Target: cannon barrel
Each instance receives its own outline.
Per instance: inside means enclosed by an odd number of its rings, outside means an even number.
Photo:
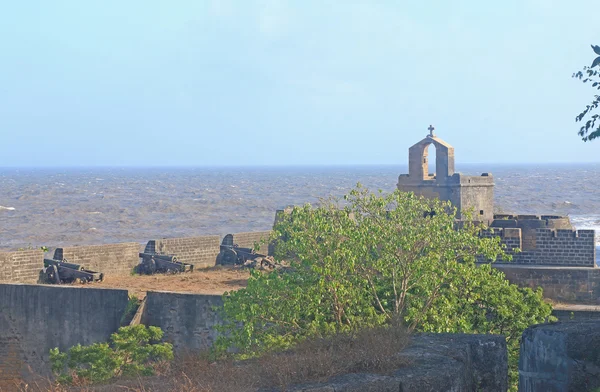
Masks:
[[[80,271],[84,269],[83,266],[79,265],[80,264],[70,263],[65,261],[49,259],[44,259],[44,266],[47,267],[51,265],[54,265],[63,267],[75,270]]]
[[[139,257],[144,258],[150,258],[159,259],[171,262],[175,262],[177,261],[177,257],[173,255],[164,255],[148,253],[139,253]]]

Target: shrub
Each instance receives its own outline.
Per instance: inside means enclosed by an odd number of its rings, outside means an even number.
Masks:
[[[97,343],[87,346],[75,345],[65,352],[61,352],[56,348],[50,350],[50,359],[53,371],[58,378],[58,382],[67,383],[85,384],[98,382],[121,376],[152,375],[157,365],[164,361],[173,360],[172,344],[159,342],[164,334],[159,327],[147,327],[141,325],[122,327],[110,337],[110,343]]]

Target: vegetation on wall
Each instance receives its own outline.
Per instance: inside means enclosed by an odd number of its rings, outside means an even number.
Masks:
[[[583,141],[589,141],[594,139],[600,137],[600,120],[596,127],[596,122],[598,121],[600,114],[594,112],[598,107],[600,103],[600,95],[596,94],[593,99],[580,114],[576,116],[576,122],[583,122],[586,117],[587,119],[578,132]],[[590,83],[595,90],[600,90],[600,74],[594,68],[600,65],[600,46],[592,45],[592,49],[598,56],[593,61],[590,67],[584,67],[583,70],[573,74],[573,77],[578,79],[585,83]]]
[[[173,349],[170,343],[159,343],[163,336],[163,331],[158,327],[139,325],[119,328],[117,332],[111,335],[109,343],[97,343],[87,346],[75,345],[65,352],[61,352],[58,348],[50,349],[50,359],[53,371],[59,382],[81,385],[103,381],[116,377],[127,376],[152,375],[157,367],[162,363],[173,359]]]
[[[234,346],[238,357],[250,357],[274,350],[285,349],[307,338],[354,331],[373,326],[390,325],[417,331],[483,333],[501,333],[507,335],[511,365],[515,376],[520,334],[527,326],[544,321],[550,316],[551,306],[544,302],[540,291],[521,289],[505,280],[503,274],[487,265],[480,267],[475,264],[477,254],[493,260],[504,255],[499,238],[481,238],[478,234],[481,227],[467,222],[456,228],[455,209],[447,202],[426,199],[398,191],[389,195],[373,194],[359,185],[346,196],[342,204],[332,200],[324,201],[317,208],[310,205],[297,207],[279,219],[274,229],[277,257],[288,261],[291,267],[266,274],[253,272],[247,287],[224,297],[223,315],[225,322],[216,348],[222,354]]]

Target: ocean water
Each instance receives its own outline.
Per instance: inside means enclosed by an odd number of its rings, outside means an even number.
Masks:
[[[323,197],[343,195],[359,182],[371,189],[394,190],[398,175],[407,172],[406,166],[393,166],[286,167],[268,168],[110,168],[78,169],[30,169],[0,168],[0,249],[45,246],[50,247],[132,241],[142,243],[155,238],[188,236],[271,229],[276,209],[291,205],[316,202]],[[506,213],[569,215],[576,228],[592,228],[600,231],[600,164],[562,165],[457,165],[457,171],[476,175],[490,171],[495,177],[495,210]]]

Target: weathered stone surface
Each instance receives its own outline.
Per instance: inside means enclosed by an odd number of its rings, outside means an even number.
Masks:
[[[210,348],[217,337],[217,332],[214,327],[222,321],[214,308],[223,306],[222,296],[218,295],[206,295],[166,292],[147,292],[145,309],[141,319],[142,324],[160,327],[164,332],[164,339],[173,344],[175,353],[184,353],[188,351],[198,351]]]
[[[48,376],[50,372],[49,359],[49,350],[56,347],[65,350],[77,344],[89,344],[108,340],[110,334],[116,331],[120,325],[120,321],[128,302],[128,294],[126,290],[93,289],[83,289],[55,286],[9,284],[0,284],[0,391],[16,390],[16,382],[21,379],[29,379],[35,376]]]
[[[352,374],[340,376],[320,384],[301,385],[290,390],[298,392],[352,392],[367,391],[374,392],[403,391],[434,392],[499,391],[506,392],[508,385],[508,368],[506,344],[504,337],[495,335],[437,334],[422,334],[414,337],[410,345],[400,355],[406,358],[410,364],[388,375],[362,374]]]
[[[600,320],[588,320],[536,325],[525,330],[522,340],[519,367],[519,391],[523,392],[588,391],[600,387]]]
[[[510,282],[519,286],[533,288],[542,287],[544,297],[550,299],[560,302],[584,304],[600,304],[600,268],[576,267],[542,266],[494,263],[492,266],[502,271]]]
[[[558,321],[581,321],[595,319],[600,319],[600,306],[589,305],[575,304],[554,304],[552,312],[553,316],[557,317]]]

